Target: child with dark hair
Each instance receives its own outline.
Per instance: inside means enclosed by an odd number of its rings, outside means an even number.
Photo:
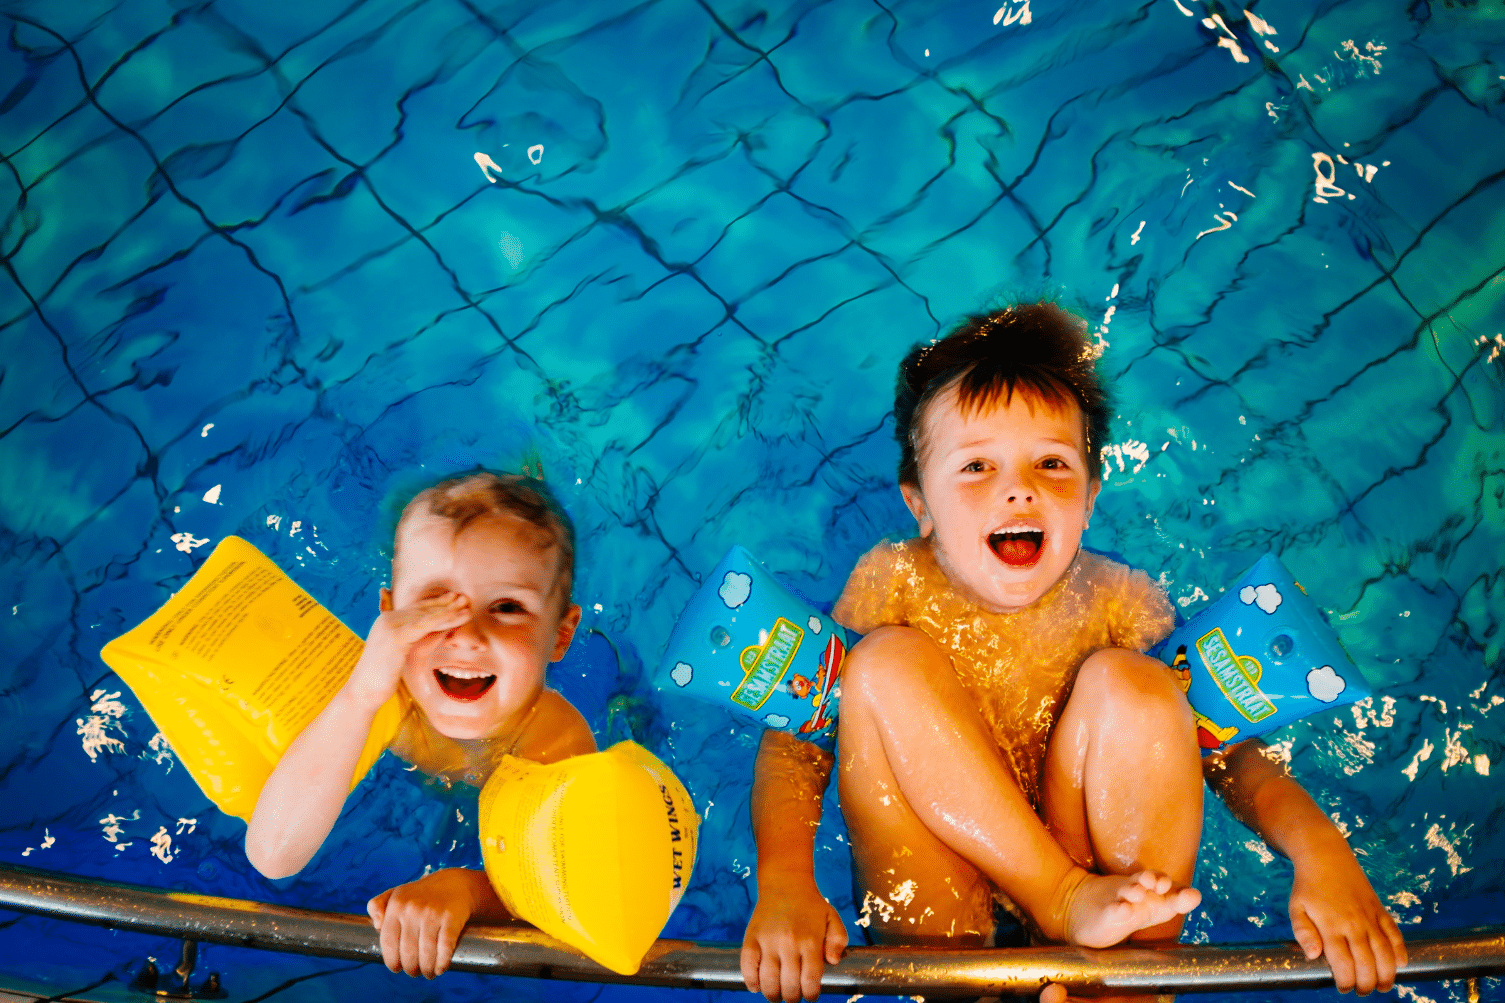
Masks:
[[[409,710],[389,749],[430,775],[446,774],[480,788],[505,754],[546,764],[596,750],[590,727],[565,697],[543,686],[547,664],[564,656],[582,613],[570,599],[574,568],[574,526],[541,480],[483,472],[442,482],[418,494],[404,509],[394,539],[391,587],[381,589],[379,614],[351,677],[285,752],[259,796],[246,836],[247,855],[260,872],[274,878],[295,874],[308,863],[330,832],[350,791],[351,777],[378,710],[397,693]],[[470,919],[509,919],[483,872],[452,867],[386,891],[367,904],[389,968],[432,977],[446,970],[462,929]]]
[[[1388,988],[1405,956],[1402,939],[1334,825],[1255,740],[1203,761],[1186,700],[1168,667],[1142,653],[1173,628],[1172,607],[1147,575],[1080,549],[1097,495],[1109,408],[1083,324],[1053,305],[1042,302],[971,318],[943,339],[914,348],[900,365],[895,404],[900,489],[920,528],[917,539],[878,545],[859,561],[832,613],[836,620],[866,636],[849,654],[842,684],[839,796],[849,829],[863,924],[878,943],[984,946],[995,934],[995,903],[1019,914],[1040,938],[1092,947],[1171,940],[1201,895],[1189,886],[1201,834],[1203,769],[1236,813],[1296,863],[1291,912],[1296,936],[1311,958],[1325,952],[1340,988]],[[844,926],[814,885],[811,855],[830,755],[769,730],[759,749],[753,792],[753,826],[759,850],[759,900],[743,942],[743,974],[750,989],[788,1001],[817,995],[823,959],[834,964],[846,942]]]

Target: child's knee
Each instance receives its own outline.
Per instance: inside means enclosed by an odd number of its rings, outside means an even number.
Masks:
[[[923,683],[930,673],[943,669],[949,670],[949,661],[939,647],[923,632],[910,626],[882,626],[868,634],[851,649],[842,673],[842,706],[845,711],[863,704],[879,705],[890,700],[895,691],[910,683]]]
[[[1166,666],[1154,658],[1126,649],[1108,648],[1096,652],[1085,661],[1079,673],[1075,688],[1092,693],[1106,712],[1117,718],[1129,717],[1143,722],[1146,727],[1194,735],[1192,712],[1184,694]]]

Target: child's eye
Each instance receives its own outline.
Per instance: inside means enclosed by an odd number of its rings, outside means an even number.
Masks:
[[[525,606],[515,600],[507,599],[503,599],[493,603],[490,608],[490,612],[494,614],[513,614],[526,612]]]
[[[1055,457],[1049,457],[1040,462],[1041,469],[1053,470],[1066,469],[1066,463],[1062,459]]]
[[[980,460],[974,460],[966,464],[962,469],[963,472],[972,473],[977,473],[984,472],[986,468],[985,462]]]

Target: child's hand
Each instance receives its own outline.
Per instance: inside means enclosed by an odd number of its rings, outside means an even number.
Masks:
[[[1397,967],[1406,965],[1408,958],[1403,938],[1393,917],[1384,908],[1345,842],[1315,854],[1297,864],[1289,908],[1294,936],[1310,960],[1324,954],[1340,993],[1356,988],[1362,996],[1375,989],[1385,992],[1393,986]]]
[[[741,969],[748,991],[763,993],[769,1001],[781,1000],[792,1003],[802,998],[813,1000],[819,996],[824,964],[837,964],[847,946],[848,936],[841,917],[820,894],[813,882],[807,876],[803,882],[792,879],[779,895],[761,895],[746,930],[741,952]]]
[[[399,609],[386,609],[380,614],[369,632],[364,650],[345,687],[365,708],[376,709],[394,694],[409,651],[413,644],[430,634],[460,626],[470,615],[469,600],[457,593],[448,592]]]
[[[486,911],[486,904],[496,899],[483,872],[459,868],[451,868],[435,872],[416,881],[392,888],[371,899],[366,905],[374,926],[379,931],[384,964],[394,972],[401,970],[412,976],[436,977],[446,971],[463,928],[473,915]]]

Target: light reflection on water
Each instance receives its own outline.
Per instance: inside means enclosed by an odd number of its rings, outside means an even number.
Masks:
[[[606,738],[639,735],[677,767],[707,815],[696,879],[669,933],[737,940],[753,894],[746,798],[756,733],[687,705],[653,698],[643,680],[679,607],[729,544],[742,542],[811,597],[829,603],[860,552],[910,525],[893,485],[890,381],[901,352],[1001,294],[1058,293],[1088,318],[1121,400],[1089,544],[1151,571],[1189,616],[1265,551],[1276,550],[1324,607],[1377,697],[1276,733],[1275,746],[1350,840],[1406,931],[1497,920],[1505,858],[1499,827],[1501,576],[1505,526],[1501,391],[1505,20],[1489,5],[1345,3],[1316,13],[1290,2],[1053,5],[690,4],[11,5],[0,109],[9,201],[0,300],[0,521],[5,563],[0,859],[117,880],[356,911],[370,893],[434,867],[474,861],[473,797],[382,763],[309,873],[274,885],[248,871],[238,824],[209,808],[97,651],[178,588],[212,543],[233,531],[252,540],[360,631],[374,616],[389,498],[419,477],[481,463],[517,466],[531,445],[580,524],[582,638],[553,677]],[[1289,867],[1215,805],[1209,807],[1191,940],[1286,938]],[[7,932],[0,967],[68,987],[168,947],[162,941],[24,921]],[[209,948],[236,993],[327,970],[285,994],[429,992],[376,970]],[[816,858],[824,890],[855,920],[840,817],[829,804]],[[598,989],[513,981],[518,997],[590,998]],[[454,975],[438,986],[457,999],[494,991],[495,983]],[[1420,987],[1416,999],[1463,998],[1453,985]]]

